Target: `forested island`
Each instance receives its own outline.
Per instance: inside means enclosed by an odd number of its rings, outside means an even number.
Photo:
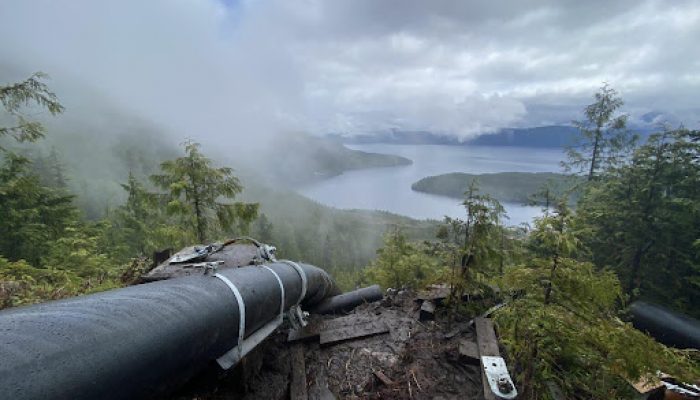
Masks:
[[[552,188],[552,197],[562,196],[563,192],[562,188],[571,186],[571,181],[577,179],[560,173],[542,172],[538,173],[512,172],[477,174],[472,174],[460,172],[456,172],[423,178],[412,185],[412,189],[416,191],[462,199],[472,184],[477,184],[481,192],[489,195],[501,202],[529,203],[533,201],[533,196],[544,188],[548,187]]]

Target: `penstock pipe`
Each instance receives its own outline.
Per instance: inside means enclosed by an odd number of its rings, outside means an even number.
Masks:
[[[145,398],[166,394],[181,385],[212,362],[228,357],[227,367],[235,363],[244,354],[235,350],[240,349],[239,332],[248,340],[271,328],[271,333],[281,320],[281,313],[300,302],[306,308],[338,293],[335,283],[323,270],[310,265],[287,262],[277,262],[262,266],[222,269],[216,274],[192,276],[139,285],[85,296],[0,311],[0,399],[122,399]]]
[[[680,348],[685,348],[700,349],[700,321],[658,305],[642,301],[635,301],[630,306],[630,313],[632,317],[633,326],[638,329],[646,332],[663,344]]]
[[[346,312],[362,304],[374,302],[383,299],[383,294],[379,285],[373,285],[368,287],[362,288],[327,298],[319,303],[311,309],[311,312],[321,314],[329,314]]]

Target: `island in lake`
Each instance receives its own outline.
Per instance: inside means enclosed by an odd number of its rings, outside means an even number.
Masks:
[[[477,180],[479,191],[490,195],[501,202],[518,203],[530,203],[530,197],[548,184],[553,190],[555,195],[563,192],[563,188],[571,186],[571,177],[563,174],[548,172],[510,172],[475,174],[456,172],[426,177],[412,184],[412,190],[420,192],[445,196],[460,199],[464,198],[464,194],[468,189],[473,180]]]

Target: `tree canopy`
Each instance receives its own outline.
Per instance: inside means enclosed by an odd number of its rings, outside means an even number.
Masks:
[[[173,215],[178,215],[182,217],[184,226],[192,226],[200,243],[206,243],[212,231],[219,229],[228,230],[236,223],[245,231],[248,225],[257,215],[258,205],[249,203],[231,202],[243,189],[238,178],[232,175],[232,169],[227,167],[212,167],[212,161],[201,153],[199,144],[191,141],[184,142],[185,156],[163,162],[161,166],[162,174],[151,175],[151,180],[161,189],[165,191],[168,212]]]
[[[32,142],[44,137],[44,129],[41,123],[28,119],[22,108],[34,106],[48,111],[52,116],[63,112],[64,108],[59,102],[56,96],[42,80],[49,76],[41,72],[36,72],[24,81],[0,87],[0,102],[3,106],[5,113],[9,115],[13,123],[9,126],[0,126],[0,137],[9,136],[20,142]],[[5,150],[1,145],[0,150]]]
[[[567,148],[568,160],[563,163],[567,170],[575,172],[585,172],[588,181],[593,180],[598,172],[621,161],[632,146],[637,138],[626,129],[627,121],[627,116],[619,113],[619,109],[624,103],[617,91],[605,83],[594,96],[595,101],[584,108],[584,119],[572,122],[579,129],[580,135],[576,144]]]

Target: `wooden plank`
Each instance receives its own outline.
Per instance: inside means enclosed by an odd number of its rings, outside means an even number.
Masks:
[[[436,308],[434,303],[426,300],[421,306],[419,314],[419,320],[422,321],[434,320],[435,318],[435,308]]]
[[[290,359],[291,367],[290,400],[307,400],[308,398],[306,375],[306,369],[303,344],[297,343],[292,346]]]
[[[382,321],[377,320],[358,324],[353,326],[348,326],[335,329],[322,331],[320,334],[320,345],[326,345],[342,341],[363,337],[385,333],[389,331],[388,326]]]
[[[479,349],[477,343],[469,340],[464,339],[460,341],[458,350],[460,355],[467,360],[470,364],[480,365],[480,360]]]
[[[290,329],[287,340],[289,342],[294,342],[304,340],[310,340],[316,338],[324,327],[323,321],[319,321],[310,323],[306,326],[299,329]]]
[[[487,318],[475,317],[475,323],[477,338],[477,342],[479,349],[479,356],[500,356],[500,352],[497,339],[496,337],[493,322]]]
[[[415,300],[434,301],[438,303],[446,298],[450,295],[451,291],[449,287],[445,285],[433,285],[429,287],[429,288],[418,293]]]
[[[487,356],[500,356],[500,352],[494,328],[493,323],[490,319],[479,317],[474,319],[475,323],[477,338],[477,344],[480,357]],[[484,396],[485,400],[496,400],[496,396],[492,391],[486,378],[483,365],[481,365],[481,373]]]

